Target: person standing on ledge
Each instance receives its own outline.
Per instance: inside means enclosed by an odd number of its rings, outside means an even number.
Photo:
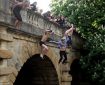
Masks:
[[[43,55],[46,55],[48,51],[48,47],[45,42],[47,41],[51,34],[53,34],[52,30],[51,29],[47,29],[44,33],[41,40],[39,44],[40,44],[41,48],[41,54],[40,55],[43,59]]]
[[[22,18],[20,12],[23,8],[25,8],[29,6],[29,2],[28,1],[20,2],[16,2],[15,0],[16,3],[13,8],[13,13],[16,18],[15,24],[14,24],[16,28],[16,29],[20,29],[21,24],[22,20]]]

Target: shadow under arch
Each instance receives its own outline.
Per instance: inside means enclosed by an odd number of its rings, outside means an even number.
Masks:
[[[70,67],[69,75],[70,73],[72,76],[72,78],[71,85],[80,85],[81,76],[80,78],[81,74],[81,69],[80,60],[78,59],[74,59]]]
[[[15,81],[13,85],[59,85],[59,82],[57,73],[55,68],[53,64],[49,58],[45,55],[44,56],[43,60],[40,56],[40,54],[36,54],[34,55],[26,61],[26,62],[21,69],[17,76]]]

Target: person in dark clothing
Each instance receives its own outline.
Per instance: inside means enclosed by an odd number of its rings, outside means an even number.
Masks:
[[[71,36],[66,36],[66,41],[68,48],[71,44],[72,46],[72,41]]]
[[[44,18],[48,19],[49,21],[51,18],[51,13],[52,12],[48,11],[47,12],[43,14]]]
[[[34,3],[30,5],[32,11],[36,12],[37,10],[37,6],[36,8],[37,2],[34,2]]]
[[[65,27],[65,20],[64,16],[60,16],[59,20],[57,22],[61,27]]]
[[[13,10],[13,12],[15,16],[17,19],[17,20],[22,21],[22,18],[20,12],[22,8],[21,6],[17,5]]]
[[[13,9],[13,13],[16,18],[15,25],[16,28],[19,29],[22,21],[22,18],[20,13],[21,9],[29,6],[29,2],[27,1],[23,2],[18,2],[14,5]]]
[[[58,46],[60,50],[59,54],[60,54],[59,64],[62,61],[62,64],[66,63],[67,62],[67,53],[66,53],[66,40],[63,38],[58,42]],[[64,58],[64,59],[63,58]],[[63,60],[63,61],[62,60]]]

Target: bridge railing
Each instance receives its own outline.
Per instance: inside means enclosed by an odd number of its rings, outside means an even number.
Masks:
[[[52,29],[55,34],[59,36],[63,35],[62,34],[62,28],[60,26],[53,22],[46,19],[41,15],[30,10],[27,11],[23,10],[22,9],[21,15],[22,13],[22,18],[24,22],[34,26],[38,28],[43,30],[48,29]]]
[[[46,29],[52,29],[55,35],[54,38],[56,38],[60,36],[62,36],[62,28],[58,25],[51,21],[47,20],[41,15],[32,11],[28,10],[22,10],[21,13],[23,21],[22,26],[20,30],[33,34],[38,35],[42,35],[43,31]],[[15,20],[12,12],[11,9],[12,0],[0,0],[0,22],[2,22],[10,24],[11,26],[15,26],[14,25]]]

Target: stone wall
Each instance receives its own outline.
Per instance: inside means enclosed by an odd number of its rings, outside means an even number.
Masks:
[[[5,25],[3,26],[4,25],[0,26],[0,81],[1,79],[0,83],[3,84],[8,85],[12,85],[13,83],[16,79],[16,77],[18,73],[23,65],[27,60],[28,59],[32,56],[36,54],[38,54],[40,53],[40,49],[39,42],[40,38],[34,35],[32,35],[29,33],[27,33],[27,36],[25,32],[16,30],[17,29],[7,28],[9,27]],[[58,75],[59,85],[70,85],[70,83],[72,79],[71,75],[68,74],[68,73],[70,70],[70,66],[72,62],[75,57],[80,57],[80,53],[79,52],[75,52],[73,49],[69,48],[67,49],[69,50],[67,50],[69,54],[68,55],[68,61],[67,63],[63,65],[64,64],[58,64],[58,61],[60,57],[59,56],[59,50],[56,45],[57,44],[49,43],[48,42],[49,51],[47,55],[49,59],[50,59],[53,64],[55,69],[56,69],[57,75]]]
[[[0,74],[1,82],[0,80],[1,85],[3,84],[8,85],[12,85],[15,80],[18,73],[23,65],[27,60],[28,59],[33,55],[38,54],[40,53],[39,38],[38,38],[34,36],[34,37],[30,35],[27,35],[23,33],[19,32],[16,33],[16,30],[11,30],[8,28],[4,26],[1,26],[0,29],[1,29],[0,32],[0,43],[1,41],[0,48]],[[56,45],[55,45],[51,43],[46,44],[49,46],[48,58],[50,59],[54,66],[54,67],[56,70],[58,76],[59,84],[62,85],[70,85],[71,77],[68,73],[70,65],[69,63],[69,59],[68,58],[68,63],[64,65],[60,64],[58,64],[59,56],[59,50]]]

